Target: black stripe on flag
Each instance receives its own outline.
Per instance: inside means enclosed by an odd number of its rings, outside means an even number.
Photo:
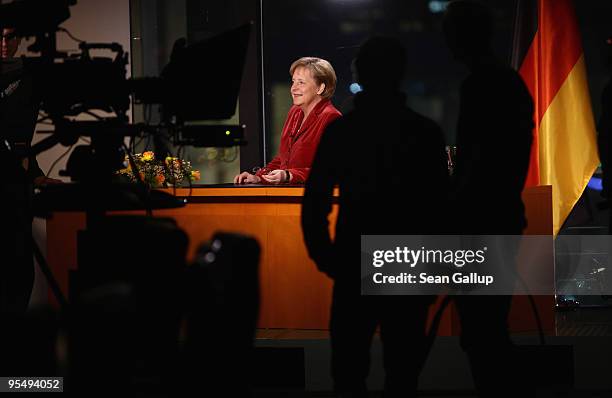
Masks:
[[[535,37],[538,30],[538,0],[517,0],[514,28],[513,46],[511,64],[514,69],[519,70]]]

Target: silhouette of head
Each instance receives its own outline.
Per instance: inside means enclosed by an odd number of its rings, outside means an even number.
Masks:
[[[375,91],[384,90],[388,91],[397,89],[404,75],[406,63],[406,52],[404,47],[397,39],[388,37],[379,37],[369,38],[360,48],[354,64],[358,80],[364,91],[373,90]]]
[[[478,55],[489,52],[490,46],[490,42],[492,34],[492,19],[488,8],[481,4],[474,1],[462,0],[450,2],[444,15],[443,24],[443,29],[447,44],[449,48],[455,57],[460,60],[465,60]]]

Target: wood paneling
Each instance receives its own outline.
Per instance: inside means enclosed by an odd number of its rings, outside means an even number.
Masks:
[[[215,231],[236,232],[251,235],[258,240],[262,248],[260,271],[261,299],[262,301],[259,328],[326,329],[328,324],[332,282],[317,270],[314,263],[309,259],[303,241],[300,223],[300,198],[303,194],[303,188],[195,188],[192,192],[192,203],[180,209],[154,211],[154,216],[173,217],[190,237],[189,255],[191,259],[201,243],[211,238]],[[68,269],[74,269],[76,264],[76,231],[83,228],[85,223],[84,216],[78,213],[57,213],[47,224],[49,263],[65,292],[68,284]],[[526,232],[530,234],[550,235],[552,231],[551,187],[538,187],[526,191],[523,196],[526,204],[529,226]],[[512,330],[519,331],[536,329],[526,298],[519,296],[515,300],[511,317]],[[554,298],[547,296],[538,296],[536,300],[547,331],[554,328],[553,312]],[[452,310],[447,310],[440,324],[440,335],[457,334],[458,322]],[[552,246],[550,263],[542,264],[553,278]],[[330,220],[330,226],[335,223],[338,205],[334,205]],[[187,196],[190,190],[178,189],[176,195]]]

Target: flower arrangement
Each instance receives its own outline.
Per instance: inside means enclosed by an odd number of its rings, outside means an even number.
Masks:
[[[143,182],[149,186],[155,188],[172,186],[179,187],[186,182],[199,180],[201,176],[199,170],[193,170],[190,162],[185,160],[174,157],[167,157],[163,162],[155,158],[155,154],[150,150],[141,154],[139,153],[132,155],[132,157]],[[136,182],[136,178],[130,161],[128,156],[125,157],[125,167],[117,172],[120,178],[132,182]]]

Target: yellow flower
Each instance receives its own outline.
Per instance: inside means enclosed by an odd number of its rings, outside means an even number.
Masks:
[[[154,159],[154,152],[150,151],[147,151],[142,154],[142,160],[145,161],[149,161]]]
[[[198,170],[195,170],[191,171],[191,179],[194,180],[200,180],[201,176],[200,171]]]

